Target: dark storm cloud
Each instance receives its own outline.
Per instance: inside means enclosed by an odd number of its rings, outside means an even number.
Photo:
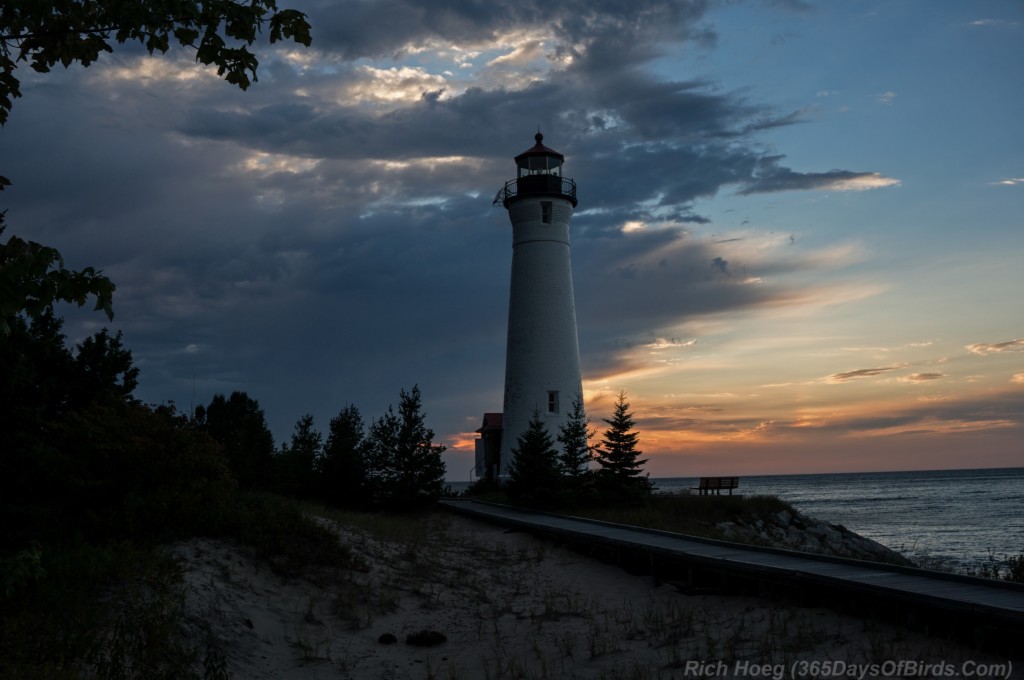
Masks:
[[[596,65],[619,64],[644,58],[650,55],[651,46],[665,39],[696,39],[706,43],[714,40],[713,35],[697,25],[708,7],[708,2],[680,0],[673,1],[645,0],[623,3],[612,0],[569,0],[553,3],[536,0],[458,0],[454,2],[417,2],[413,0],[386,0],[382,2],[326,2],[307,9],[314,26],[314,39],[318,47],[336,52],[345,60],[403,55],[412,47],[431,41],[471,44],[522,28],[543,28],[553,31],[559,39],[558,50],[580,55],[579,45],[587,48],[582,53]]]
[[[123,329],[142,369],[142,398],[183,402],[195,383],[200,403],[216,392],[244,389],[262,402],[280,439],[302,413],[313,410],[322,428],[341,405],[355,402],[372,418],[414,382],[420,382],[429,411],[448,419],[431,425],[443,436],[459,430],[466,416],[500,408],[511,243],[506,212],[489,204],[495,190],[514,175],[512,156],[528,147],[539,123],[549,144],[567,155],[566,172],[579,181],[581,205],[573,224],[573,263],[581,343],[588,378],[624,367],[623,352],[696,316],[781,303],[800,294],[782,284],[744,285],[749,264],[680,226],[706,223],[693,204],[733,186],[745,193],[820,186],[866,173],[799,173],[764,153],[754,139],[758,131],[802,121],[800,113],[778,112],[706,80],[662,81],[639,68],[668,44],[713,45],[702,2],[464,2],[428,4],[393,0],[324,4],[309,9],[318,57],[331,68],[298,71],[278,51],[261,54],[260,81],[245,94],[211,78],[150,81],[115,71],[135,67],[134,52],[123,52],[93,68],[29,77],[0,140],[3,171],[16,185],[3,194],[12,232],[57,246],[73,267],[98,266],[116,281],[116,327]],[[538,27],[554,35],[553,53],[574,58],[526,87],[476,86],[452,96],[426,78],[418,100],[379,109],[347,100],[344,94],[367,78],[358,59],[406,53],[431,41],[473,45],[515,31]],[[78,336],[102,322],[93,316],[74,315],[68,332]],[[625,234],[621,226],[634,219],[675,225]],[[796,272],[815,266],[805,261],[756,264]],[[463,156],[464,163],[421,160]]]
[[[725,271],[714,244],[669,230],[623,233],[610,232],[574,242],[574,273],[577,311],[585,373],[588,377],[597,378],[631,368],[635,359],[630,357],[630,351],[688,320],[727,310],[738,311],[762,305],[781,304],[798,294],[781,286],[766,284],[751,285]],[[798,269],[811,266],[805,263],[793,265]]]

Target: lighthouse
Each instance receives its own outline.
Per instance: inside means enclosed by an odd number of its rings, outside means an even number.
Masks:
[[[564,155],[543,145],[543,135],[538,131],[535,145],[515,157],[517,175],[499,190],[493,202],[507,209],[512,227],[512,260],[503,409],[501,421],[500,454],[485,473],[505,477],[518,439],[526,430],[534,412],[538,412],[554,440],[572,409],[573,400],[582,394],[581,374],[571,269],[569,224],[577,203],[575,181],[563,176]]]

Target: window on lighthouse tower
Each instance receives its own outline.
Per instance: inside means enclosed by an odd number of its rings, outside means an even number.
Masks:
[[[551,201],[542,201],[540,205],[541,205],[541,222],[544,224],[552,224],[552,205],[553,205]]]
[[[549,414],[557,414],[559,411],[558,395],[558,391],[549,391],[548,394],[548,410],[547,408]]]

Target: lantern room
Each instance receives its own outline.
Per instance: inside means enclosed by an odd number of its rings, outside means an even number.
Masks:
[[[501,204],[508,209],[510,202],[518,198],[551,196],[564,198],[570,201],[573,207],[577,207],[576,186],[574,180],[562,177],[563,154],[543,145],[543,135],[539,132],[534,136],[537,144],[515,157],[517,168],[517,178],[509,181],[498,192],[494,200],[495,205]]]
[[[560,153],[542,145],[543,135],[539,132],[535,135],[536,145],[515,157],[518,170],[518,178],[536,175],[548,175],[560,177],[562,164],[564,163],[564,156]]]

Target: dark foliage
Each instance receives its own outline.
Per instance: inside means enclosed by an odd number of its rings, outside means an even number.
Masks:
[[[399,415],[400,424],[395,458],[396,466],[395,486],[392,499],[401,504],[435,500],[443,493],[445,466],[441,456],[447,447],[433,443],[434,431],[425,425],[425,415],[421,411],[421,395],[418,386],[414,386],[411,392],[400,391]]]
[[[194,515],[198,508],[215,509],[234,485],[216,445],[170,407],[147,407],[130,398],[138,375],[120,335],[110,336],[105,330],[82,342],[74,353],[66,347],[60,321],[46,310],[30,322],[19,316],[11,319],[11,334],[0,343],[0,521],[4,527],[4,547],[13,548],[29,540],[105,539],[187,532],[202,522]]]
[[[641,499],[650,494],[650,485],[647,479],[641,476],[646,459],[641,459],[642,451],[638,450],[639,434],[633,429],[635,424],[623,391],[616,400],[612,418],[603,420],[610,426],[603,434],[603,438],[596,450],[596,459],[600,467],[596,477],[596,484],[602,496],[610,500],[632,501]]]
[[[104,311],[109,319],[113,318],[112,300],[115,286],[109,279],[91,267],[78,272],[66,269],[61,255],[57,250],[32,241],[26,241],[16,236],[12,236],[0,245],[0,340],[11,332],[10,324],[15,316],[23,313],[33,320],[45,312],[52,313],[54,302],[67,302],[83,306],[91,296],[95,300],[95,309]],[[0,237],[4,232],[6,211],[0,213]],[[10,182],[0,176],[0,191]]]
[[[275,491],[299,498],[312,498],[318,489],[318,466],[323,450],[323,438],[320,432],[315,429],[312,415],[306,414],[296,422],[290,443],[284,444],[273,460],[273,486]]]
[[[14,73],[19,62],[28,62],[34,71],[45,73],[58,64],[68,68],[73,62],[87,67],[105,53],[113,52],[112,43],[138,42],[150,53],[166,53],[174,43],[195,49],[196,62],[217,66],[219,76],[244,90],[256,79],[257,59],[248,50],[266,26],[271,44],[285,38],[307,46],[311,43],[310,28],[303,13],[293,9],[278,10],[276,0],[253,0],[249,3],[226,0],[102,0],[87,2],[62,2],[57,5],[43,0],[20,0],[0,4],[0,126],[5,122],[15,98],[20,96],[20,84]]]
[[[561,427],[556,440],[563,446],[558,458],[566,489],[578,496],[586,487],[589,475],[588,466],[593,456],[593,448],[589,441],[596,433],[589,428],[589,422],[584,413],[582,395],[577,395],[572,402],[572,409],[569,414],[569,419]]]
[[[366,474],[367,485],[373,504],[394,509],[412,508],[437,499],[443,492],[445,468],[441,455],[445,450],[445,446],[433,444],[434,431],[425,426],[425,415],[421,413],[421,396],[418,386],[414,386],[410,393],[401,390],[398,414],[390,406],[385,414],[371,425],[365,448]]]
[[[198,406],[196,410],[196,420],[202,430],[221,445],[231,470],[242,489],[262,489],[273,488],[272,466],[275,449],[273,437],[266,422],[265,416],[257,401],[249,397],[245,392],[235,391],[227,399],[222,395],[215,395],[207,407]]]
[[[339,507],[363,507],[369,502],[366,462],[364,458],[366,449],[365,430],[362,418],[357,407],[353,405],[347,405],[331,420],[328,436],[319,465],[319,495],[326,503]]]
[[[553,507],[559,501],[563,487],[563,480],[558,458],[558,452],[550,435],[541,418],[539,411],[535,410],[525,432],[521,434],[517,440],[517,447],[512,450],[513,457],[508,469],[509,477],[507,484],[507,491],[509,499],[516,503],[538,507]]]
[[[387,411],[370,425],[365,451],[366,487],[370,502],[376,505],[385,505],[389,503],[396,475],[396,453],[398,444],[399,418],[394,412],[393,407],[389,406]]]
[[[60,489],[60,498],[53,508],[62,510],[59,527],[78,527],[88,540],[99,541],[114,537],[147,541],[179,538],[205,533],[212,518],[223,512],[236,485],[216,444],[169,407],[150,408],[135,402],[108,400],[72,415],[56,427],[53,454],[48,461],[52,487]]]

